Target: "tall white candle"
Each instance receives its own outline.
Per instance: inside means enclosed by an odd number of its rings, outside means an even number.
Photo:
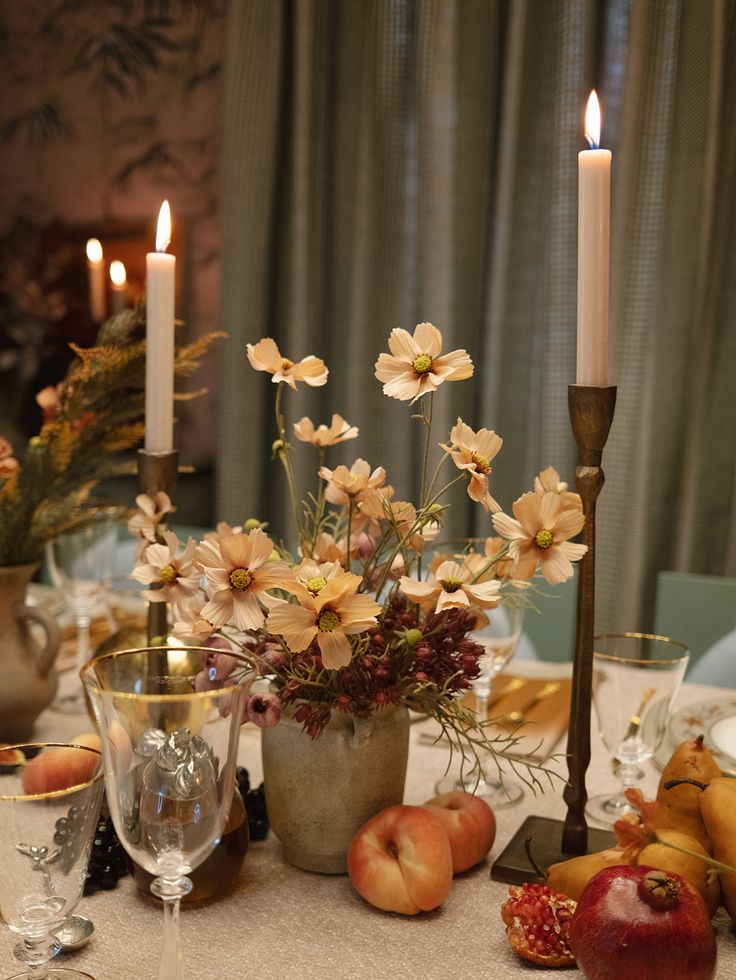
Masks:
[[[156,251],[146,255],[147,280],[146,297],[147,320],[146,333],[147,342],[145,406],[145,451],[150,452],[170,452],[173,448],[174,338],[175,256],[166,253],[171,237],[171,219],[168,201],[163,201],[159,215],[156,239]]]
[[[109,270],[111,289],[111,310],[113,314],[119,314],[127,307],[127,293],[128,289],[126,268],[123,262],[119,260],[115,260],[110,263],[110,270]]]
[[[595,90],[589,98],[585,124],[586,136],[592,149],[579,152],[578,242],[577,384],[606,386],[608,378],[608,331],[611,151],[598,148],[600,140],[600,110]]]
[[[87,241],[86,250],[88,265],[89,304],[90,316],[94,322],[99,323],[106,317],[106,293],[105,270],[102,245],[98,239],[92,238]]]

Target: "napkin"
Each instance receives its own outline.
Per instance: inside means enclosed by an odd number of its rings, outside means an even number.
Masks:
[[[499,749],[512,756],[529,755],[533,761],[542,761],[550,756],[568,727],[569,721],[571,689],[572,680],[568,677],[537,679],[525,678],[504,674],[495,684],[488,711],[488,720],[499,720],[500,724],[494,724],[489,730],[489,736],[514,734],[515,742],[506,749],[499,743]],[[501,722],[507,714],[517,710],[523,712],[523,722],[520,726],[508,720]],[[468,694],[464,701],[471,710],[475,710],[475,700],[472,694]],[[554,683],[558,686],[554,690],[544,697],[545,687]],[[510,693],[503,693],[510,688]],[[541,695],[541,700],[534,700]]]

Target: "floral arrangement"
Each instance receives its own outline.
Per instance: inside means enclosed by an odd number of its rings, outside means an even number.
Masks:
[[[476,758],[479,747],[506,748],[516,740],[513,734],[489,734],[488,723],[480,720],[462,703],[485,652],[472,633],[500,603],[526,603],[531,579],[539,572],[551,585],[567,579],[586,548],[571,541],[585,523],[581,503],[551,467],[538,475],[533,489],[519,497],[508,516],[489,492],[492,464],[504,441],[493,431],[457,420],[433,463],[432,405],[436,390],[446,382],[464,381],[473,375],[473,363],[464,349],[442,354],[441,332],[430,323],[420,323],[412,333],[394,328],[374,370],[386,396],[420,405],[416,418],[426,431],[418,500],[402,499],[382,468],[359,458],[349,467],[325,465],[330,447],[358,438],[358,430],[337,414],[319,426],[306,416],[292,425],[293,437],[315,453],[315,489],[304,498],[298,491],[283,407],[284,393],[300,384],[323,386],[329,369],[314,355],[295,362],[283,355],[270,337],[247,347],[247,359],[256,371],[268,373],[275,387],[276,456],[285,471],[298,535],[294,553],[272,539],[255,518],[239,528],[221,524],[200,543],[190,539],[184,547],[164,521],[172,506],[166,494],[138,498],[139,509],[129,528],[141,541],[133,578],[148,587],[148,600],[172,603],[175,634],[214,646],[209,677],[198,683],[221,682],[235,667],[226,650],[239,648],[258,671],[272,678],[272,693],[252,700],[250,716],[263,726],[276,722],[282,710],[289,710],[311,736],[319,736],[334,711],[365,715],[387,705],[404,704],[435,717],[465,759]],[[441,529],[447,493],[460,485],[488,515],[490,532],[483,550],[425,558]],[[453,467],[442,482],[443,468]]]
[[[8,441],[0,436],[0,565],[16,565],[39,561],[45,544],[60,533],[87,520],[95,512],[88,499],[100,480],[134,470],[132,464],[120,461],[120,454],[138,445],[144,433],[145,340],[141,336],[145,320],[144,309],[128,310],[102,324],[94,347],[85,349],[70,344],[77,356],[61,383],[41,390],[35,398],[44,415],[39,433],[31,437],[19,460]],[[176,350],[176,376],[185,377],[195,370],[214,339],[222,334],[212,333]]]

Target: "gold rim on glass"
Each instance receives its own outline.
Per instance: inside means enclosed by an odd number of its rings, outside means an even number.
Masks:
[[[242,663],[250,672],[255,673],[252,665],[242,653],[226,651],[216,648],[181,644],[176,646],[150,646],[116,651],[96,657],[86,663],[80,670],[79,675],[87,689],[102,696],[111,696],[139,701],[171,702],[195,699],[215,698],[233,691],[233,684],[200,692],[193,691],[176,694],[164,694],[140,693],[99,687],[96,683],[86,682],[85,675],[89,670],[89,676],[94,676],[92,670],[96,664],[128,655],[154,652],[159,653],[193,652],[224,653]],[[161,680],[165,676],[177,677],[181,679],[186,675],[158,675]]]
[[[87,781],[70,786],[63,789],[33,794],[22,794],[6,795],[0,794],[0,801],[17,802],[23,801],[44,800],[58,798],[83,790],[95,784],[103,778],[104,773],[101,765],[97,774]],[[73,748],[90,752],[99,757],[102,763],[102,754],[99,750],[72,742],[65,743],[53,742],[25,742],[1,747],[1,751],[21,750],[25,748],[37,748],[41,750],[48,748]],[[17,769],[33,760],[26,758],[26,759],[25,763],[19,763]]]
[[[639,632],[625,632],[621,633],[608,633],[595,636],[593,640],[593,656],[599,659],[637,666],[669,666],[677,664],[690,655],[690,650],[685,644],[662,635]],[[660,642],[678,648],[681,652],[680,656],[667,659],[656,657],[645,660],[596,651],[595,646],[598,641],[605,640],[616,640],[618,639],[633,639]]]

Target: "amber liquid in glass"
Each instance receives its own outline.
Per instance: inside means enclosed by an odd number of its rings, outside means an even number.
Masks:
[[[239,875],[242,864],[249,845],[249,828],[247,815],[241,795],[236,788],[228,820],[219,842],[205,861],[188,876],[193,884],[192,891],[181,901],[186,904],[201,902],[227,891],[234,885]],[[140,890],[154,901],[159,902],[150,891],[150,885],[154,877],[131,861],[133,876]]]

